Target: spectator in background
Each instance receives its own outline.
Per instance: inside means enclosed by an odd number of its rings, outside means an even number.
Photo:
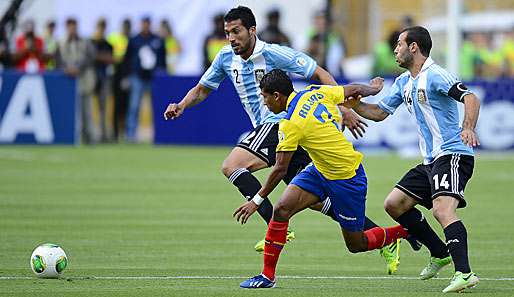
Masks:
[[[488,79],[493,79],[498,77],[501,75],[502,67],[502,57],[500,52],[493,49],[492,44],[492,39],[490,34],[483,32],[475,32],[471,34],[471,41],[477,52],[477,57],[475,65],[475,76],[478,77]]]
[[[127,126],[127,140],[130,142],[135,142],[139,119],[139,112],[142,98],[145,91],[151,91],[151,81],[154,73],[157,69],[166,70],[165,55],[165,49],[163,41],[160,37],[151,32],[151,21],[149,17],[143,17],[141,25],[141,32],[129,40],[125,57],[129,66],[130,72],[130,81],[131,89],[129,101],[128,114],[126,128]]]
[[[275,8],[269,11],[267,15],[267,22],[268,20],[267,26],[259,35],[259,39],[269,43],[273,43],[288,46],[290,46],[290,40],[286,34],[279,28],[280,22],[280,17],[281,15],[279,10]]]
[[[503,69],[503,76],[514,77],[514,27],[509,31],[504,33],[504,37],[503,42],[500,48],[500,51],[503,57],[504,62]]]
[[[213,31],[205,38],[203,48],[203,52],[204,60],[203,58],[204,72],[208,69],[214,59],[216,55],[224,46],[229,44],[225,35],[224,26],[224,14],[219,14],[213,17]]]
[[[95,84],[94,94],[96,95],[98,102],[100,118],[100,136],[101,142],[107,142],[109,138],[106,125],[107,119],[106,105],[110,87],[110,79],[113,71],[111,66],[114,62],[113,52],[113,48],[109,42],[105,39],[105,33],[107,24],[105,18],[100,18],[97,23],[95,31],[92,39],[92,43],[95,48],[95,59],[94,64],[96,81]]]
[[[95,84],[95,74],[93,65],[95,54],[95,49],[89,40],[81,38],[78,34],[78,27],[76,19],[69,17],[66,21],[66,35],[64,39],[59,42],[56,57],[57,67],[72,78],[76,78],[78,82],[78,101],[81,106],[81,112],[79,125],[83,142],[86,143],[95,143],[94,131],[94,127],[92,115],[92,96]]]
[[[35,35],[35,25],[33,20],[27,20],[22,24],[23,34],[16,39],[15,48],[15,53],[13,56],[13,62],[18,70],[33,73],[44,70],[45,67],[43,39]]]
[[[10,66],[10,60],[9,45],[9,41],[7,37],[6,32],[4,27],[0,27],[0,71]]]
[[[47,22],[45,30],[43,37],[44,49],[44,53],[47,58],[46,67],[47,70],[51,70],[55,68],[56,64],[55,60],[55,56],[58,46],[58,42],[54,35],[56,22],[52,20]]]
[[[398,65],[393,51],[395,49],[400,32],[396,30],[389,34],[387,41],[382,41],[377,44],[374,49],[373,56],[374,57],[372,70],[373,76],[379,76],[383,77],[392,76],[396,76],[402,73],[403,71]]]
[[[124,60],[124,58],[129,40],[131,36],[131,23],[130,19],[124,19],[122,23],[122,28],[121,32],[114,32],[109,35],[108,42],[113,46],[114,62],[113,90],[114,100],[113,129],[114,139],[118,142],[124,135],[125,120],[127,112],[130,89],[129,72],[128,61]]]
[[[309,43],[307,53],[314,58],[320,67],[325,68],[333,75],[337,77],[343,75],[343,71],[341,66],[345,51],[344,41],[340,35],[331,29],[331,24],[327,17],[326,13],[323,11],[319,11],[314,18],[314,27],[309,36]]]
[[[181,51],[181,46],[178,40],[174,36],[170,25],[167,20],[163,19],[160,24],[159,33],[160,36],[163,40],[165,45],[166,55],[166,59],[167,71],[171,74],[175,73],[179,55],[180,55]]]

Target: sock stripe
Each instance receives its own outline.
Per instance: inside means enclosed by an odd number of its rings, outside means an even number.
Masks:
[[[236,170],[230,175],[229,180],[232,183],[242,174],[246,172],[250,172],[245,168],[240,168]]]

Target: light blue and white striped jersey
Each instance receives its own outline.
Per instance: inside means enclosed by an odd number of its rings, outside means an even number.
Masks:
[[[460,136],[462,129],[459,119],[458,102],[447,94],[450,88],[459,82],[456,78],[434,62],[429,56],[417,77],[413,78],[408,70],[397,77],[390,90],[390,94],[379,102],[378,106],[387,113],[393,114],[399,105],[405,103],[409,113],[415,117],[417,125],[419,138],[419,146],[426,165],[430,163],[440,156],[455,153],[467,155],[474,155],[473,149],[465,145]],[[471,93],[466,90],[461,97]]]
[[[264,74],[274,69],[279,69],[297,74],[309,79],[313,74],[317,66],[316,62],[306,54],[299,52],[288,47],[267,43],[257,39],[253,54],[246,60],[235,54],[230,45],[225,46],[217,55],[209,68],[204,74],[200,80],[200,84],[211,89],[216,90],[225,77],[229,77],[234,85],[243,106],[249,116],[254,127],[265,123],[274,123],[278,122],[285,116],[285,112],[275,115],[264,104],[259,85],[260,81]]]

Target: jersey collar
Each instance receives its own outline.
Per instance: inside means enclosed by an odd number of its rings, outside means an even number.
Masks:
[[[409,71],[410,76],[412,79],[416,79],[421,73],[427,69],[433,64],[435,63],[431,57],[427,57],[427,58],[422,66],[421,70],[420,71],[416,77],[413,77],[411,72]]]

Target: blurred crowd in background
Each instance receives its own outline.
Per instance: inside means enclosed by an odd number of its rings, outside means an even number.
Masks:
[[[121,141],[135,142],[142,98],[145,93],[151,91],[151,78],[155,72],[175,73],[175,65],[181,58],[181,41],[174,36],[170,21],[166,19],[158,20],[158,30],[149,15],[137,20],[123,19],[121,31],[108,33],[108,20],[103,18],[97,20],[93,36],[80,36],[77,19],[69,17],[63,24],[48,20],[44,28],[36,28],[33,20],[25,20],[16,24],[19,35],[13,36],[3,28],[0,32],[0,67],[30,73],[58,70],[77,79],[82,113],[82,136],[84,143]],[[514,77],[514,30],[507,32],[465,32],[460,57],[460,75],[463,80],[484,79],[495,79],[503,77]],[[339,30],[334,30],[326,11],[322,10],[312,15],[312,27],[308,30],[307,47],[302,49],[336,77],[344,77],[345,41]],[[403,72],[396,64],[393,52],[400,30],[416,24],[412,17],[406,16],[398,22],[398,28],[392,31],[386,39],[373,46],[371,75],[391,77]],[[207,69],[220,49],[229,43],[225,40],[223,13],[212,18],[212,32],[205,37],[203,45],[203,70]],[[267,42],[291,46],[290,38],[281,27],[281,11],[273,8],[267,13],[265,22],[259,23],[258,37]],[[99,124],[95,126],[92,115],[94,99],[98,108]],[[65,35],[59,39],[55,36],[56,26],[64,26]],[[110,97],[114,100],[110,110],[106,106]],[[107,114],[111,109],[113,114]]]

